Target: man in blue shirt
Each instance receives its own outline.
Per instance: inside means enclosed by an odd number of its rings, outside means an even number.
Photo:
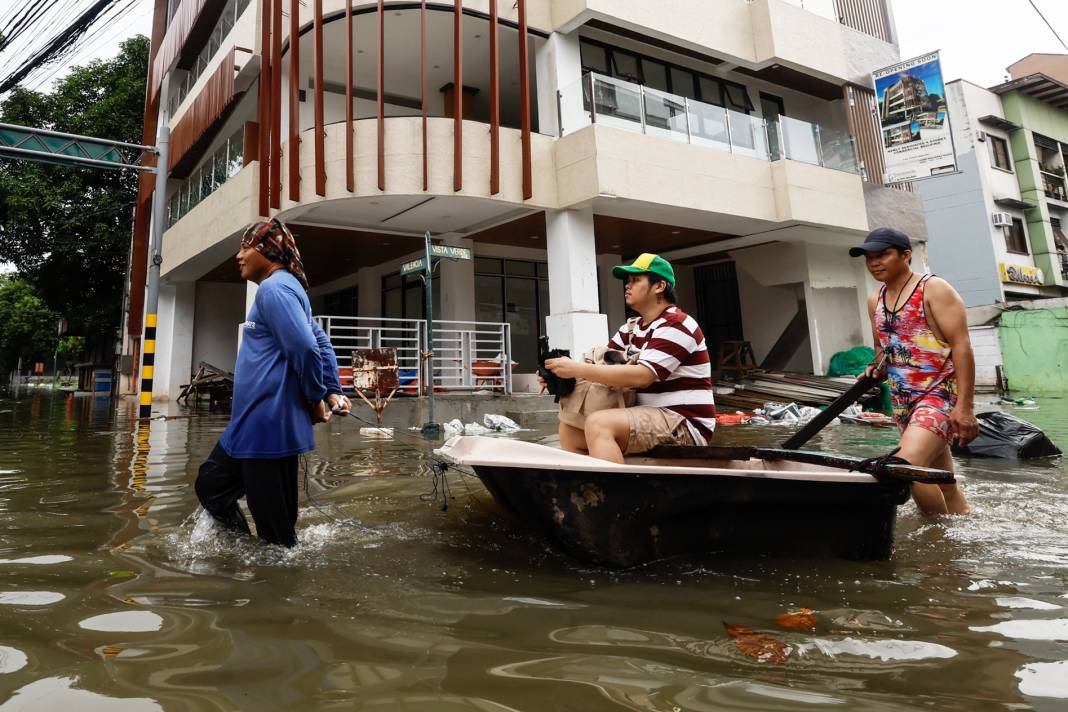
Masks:
[[[242,277],[260,285],[244,325],[242,342],[236,363],[231,421],[207,460],[200,468],[195,488],[202,507],[230,529],[251,534],[237,501],[245,496],[260,539],[287,547],[296,545],[295,524],[297,519],[298,455],[314,449],[313,423],[328,422],[333,411],[346,414],[351,407],[340,386],[336,357],[327,336],[313,319],[307,294],[308,283],[293,235],[280,220],[253,223],[245,232],[237,258]]]

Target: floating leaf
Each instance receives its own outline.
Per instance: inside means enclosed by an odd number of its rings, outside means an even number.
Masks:
[[[113,578],[126,578],[136,576],[135,572],[128,570],[111,570],[108,575]]]
[[[789,656],[794,651],[792,647],[777,639],[744,626],[735,625],[724,622],[723,624],[729,637],[733,640],[740,651],[744,654],[755,659],[759,662],[780,665],[784,664]]]
[[[781,627],[795,629],[808,629],[816,627],[816,620],[811,609],[801,608],[801,609],[781,614],[775,618],[775,622]]]

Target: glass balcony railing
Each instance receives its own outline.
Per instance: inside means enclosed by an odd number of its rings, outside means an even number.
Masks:
[[[838,22],[839,16],[835,6],[834,0],[783,0],[786,2],[833,21]]]
[[[559,92],[558,105],[562,137],[593,123],[625,129],[684,143],[699,145],[764,160],[788,159],[855,174],[860,173],[853,138],[846,132],[787,117],[771,121],[722,107],[671,94],[619,79],[588,72],[582,80]]]

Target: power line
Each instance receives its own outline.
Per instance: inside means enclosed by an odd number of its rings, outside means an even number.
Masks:
[[[1037,6],[1034,0],[1028,0],[1029,3],[1033,8],[1065,50],[1068,50],[1068,45],[1060,36],[1049,21]]]

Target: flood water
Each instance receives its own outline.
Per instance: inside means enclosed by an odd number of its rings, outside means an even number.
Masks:
[[[0,400],[0,710],[167,710],[372,709],[413,711],[815,709],[885,710],[1068,709],[1068,471],[1062,462],[957,461],[974,516],[924,519],[910,502],[899,509],[896,557],[889,563],[709,556],[666,562],[622,573],[575,564],[519,529],[476,480],[451,475],[447,512],[422,464],[433,445],[360,439],[355,420],[341,420],[319,429],[319,450],[308,458],[309,489],[317,505],[301,502],[298,548],[286,552],[220,533],[198,513],[192,481],[229,417],[204,411],[138,431],[133,404],[35,395]],[[814,446],[855,454],[883,454],[895,440],[892,432],[843,424],[826,430]],[[746,656],[725,633],[724,622],[765,632],[789,646],[789,658],[780,666]],[[1068,401],[1045,398],[1039,410],[1018,412],[1068,447]],[[768,428],[721,428],[716,443],[776,444],[784,431]],[[776,615],[803,607],[815,611],[815,629],[788,629],[775,624]],[[543,439],[547,429],[521,437]]]

